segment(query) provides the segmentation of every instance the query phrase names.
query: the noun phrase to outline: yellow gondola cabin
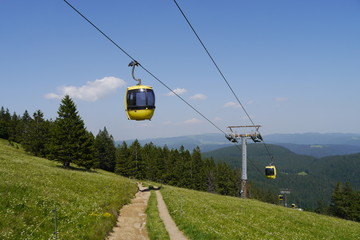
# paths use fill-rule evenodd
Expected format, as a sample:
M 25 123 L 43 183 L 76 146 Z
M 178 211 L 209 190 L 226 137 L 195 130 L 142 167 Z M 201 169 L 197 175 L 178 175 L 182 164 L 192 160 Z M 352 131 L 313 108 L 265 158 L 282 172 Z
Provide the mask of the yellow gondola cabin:
M 275 166 L 273 166 L 269 165 L 271 166 L 266 166 L 265 169 L 265 174 L 267 178 L 271 179 L 275 179 L 276 177 L 276 170 Z
M 127 116 L 129 120 L 150 120 L 154 114 L 155 108 L 155 95 L 152 87 L 143 85 L 135 85 L 137 86 L 128 87 L 126 91 L 125 98 L 125 109 Z
M 138 84 L 127 88 L 124 99 L 125 110 L 129 120 L 138 120 L 136 121 L 145 120 L 151 120 L 155 110 L 155 95 L 152 87 L 143 85 L 141 83 L 141 79 L 135 79 L 134 72 L 135 66 L 139 66 L 139 63 L 137 61 L 133 61 L 128 65 L 132 67 L 132 76 L 134 80 L 138 82 Z

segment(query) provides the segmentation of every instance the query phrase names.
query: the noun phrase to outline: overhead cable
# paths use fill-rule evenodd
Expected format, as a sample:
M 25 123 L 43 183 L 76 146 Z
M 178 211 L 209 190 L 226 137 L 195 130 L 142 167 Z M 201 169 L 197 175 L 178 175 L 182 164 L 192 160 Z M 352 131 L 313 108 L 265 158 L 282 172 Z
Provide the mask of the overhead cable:
M 139 66 L 151 76 L 155 79 L 175 95 L 187 105 L 191 108 L 202 117 L 221 132 L 226 135 L 226 132 L 224 131 L 208 118 L 183 98 L 175 92 L 162 81 L 151 72 L 142 65 L 139 62 Z M 134 61 L 136 61 L 134 57 L 133 57 L 126 51 L 122 48 L 113 40 L 99 28 L 87 18 L 78 10 L 73 6 L 66 0 L 64 0 L 64 2 L 83 18 L 99 32 L 113 44 L 126 55 Z
M 217 129 L 225 135 L 226 135 L 226 132 L 224 131 L 208 118 L 183 98 L 175 92 L 162 81 L 151 72 L 142 65 L 139 62 L 139 66 L 151 76 L 164 86 L 166 88 L 170 91 L 187 105 L 197 113 L 206 120 Z M 113 40 L 99 28 L 92 22 L 87 18 L 78 10 L 73 6 L 66 0 L 63 1 L 83 18 L 107 39 L 120 50 L 127 56 L 134 61 L 136 61 L 134 57 L 133 57 L 126 51 L 122 48 Z M 257 172 L 261 174 L 260 170 L 251 162 L 250 162 L 254 167 L 257 171 Z M 235 142 L 234 145 L 240 150 L 241 150 L 239 146 Z M 232 90 L 229 84 L 228 84 L 231 90 Z M 212 58 L 210 54 L 208 55 Z M 216 64 L 214 60 L 213 62 Z M 220 69 L 219 70 L 221 73 Z M 226 79 L 225 80 L 227 83 Z
M 227 85 L 236 99 L 239 104 L 245 113 L 248 118 L 255 127 L 255 124 L 251 117 L 248 113 L 244 106 L 236 94 L 231 86 L 223 73 L 220 69 L 218 65 L 201 39 L 197 33 L 187 17 L 179 5 L 176 0 L 173 0 L 178 9 L 186 21 L 198 40 L 216 68 Z M 267 146 L 264 141 L 262 141 L 269 156 L 272 164 L 273 160 L 273 157 L 270 152 Z

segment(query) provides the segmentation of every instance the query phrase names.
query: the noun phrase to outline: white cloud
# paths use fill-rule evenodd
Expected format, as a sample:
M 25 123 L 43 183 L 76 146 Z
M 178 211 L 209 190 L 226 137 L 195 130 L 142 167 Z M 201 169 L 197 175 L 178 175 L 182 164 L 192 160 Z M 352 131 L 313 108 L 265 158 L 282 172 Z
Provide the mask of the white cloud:
M 57 99 L 62 97 L 54 93 L 49 93 L 45 95 L 45 98 L 48 99 Z
M 174 93 L 174 91 L 177 95 L 180 95 L 186 92 L 187 92 L 187 90 L 183 88 L 177 88 L 173 90 L 173 92 L 170 92 L 165 95 L 168 96 L 172 96 L 176 95 Z
M 275 98 L 275 101 L 278 102 L 284 102 L 288 100 L 288 98 L 284 97 L 279 97 Z
M 73 86 L 63 86 L 58 88 L 58 94 L 54 93 L 49 93 L 45 95 L 45 98 L 50 99 L 62 99 L 65 95 L 69 95 L 70 97 L 82 100 L 87 101 L 93 102 L 110 94 L 116 91 L 116 89 L 125 86 L 126 84 L 124 80 L 114 77 L 106 77 L 93 81 L 89 81 L 84 85 L 79 87 Z
M 196 118 L 191 118 L 193 119 L 186 120 L 185 119 L 184 124 L 196 124 L 201 122 L 202 121 Z
M 228 102 L 224 104 L 224 107 L 227 108 L 240 108 L 241 107 L 240 104 L 236 103 L 231 101 L 232 102 Z
M 190 97 L 190 99 L 195 100 L 206 100 L 207 98 L 207 96 L 203 94 L 199 93 L 200 94 L 196 94 Z

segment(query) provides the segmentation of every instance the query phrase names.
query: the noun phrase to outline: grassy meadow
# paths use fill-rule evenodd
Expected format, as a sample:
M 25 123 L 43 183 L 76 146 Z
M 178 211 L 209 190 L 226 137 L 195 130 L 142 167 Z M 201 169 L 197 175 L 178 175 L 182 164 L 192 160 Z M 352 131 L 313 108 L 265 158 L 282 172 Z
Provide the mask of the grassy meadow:
M 179 227 L 190 239 L 203 240 L 213 239 L 236 240 L 252 240 L 292 239 L 301 240 L 322 239 L 345 240 L 360 239 L 360 223 L 348 221 L 340 219 L 308 212 L 301 211 L 265 203 L 256 200 L 244 199 L 224 196 L 166 186 L 161 189 L 165 201 L 171 215 Z
M 55 218 L 56 220 L 57 239 L 75 240 L 96 239 L 103 239 L 115 224 L 118 211 L 123 205 L 129 202 L 137 190 L 136 183 L 126 178 L 100 170 L 88 171 L 78 168 L 74 168 L 70 170 L 63 169 L 59 163 L 27 155 L 17 144 L 12 146 L 6 141 L 0 139 L 0 240 L 25 239 L 32 240 L 55 239 Z
M 63 169 L 59 163 L 27 155 L 18 145 L 10 145 L 6 140 L 0 140 L 0 240 L 22 239 L 31 240 L 53 239 L 80 240 L 93 239 L 102 240 L 115 224 L 118 211 L 123 205 L 129 202 L 137 190 L 136 182 L 114 174 L 99 170 L 93 171 L 86 171 L 79 168 Z M 204 239 L 245 240 L 298 239 L 324 239 L 345 240 L 360 239 L 360 223 L 353 222 L 308 212 L 304 212 L 265 203 L 254 200 L 246 200 L 167 186 L 162 186 L 161 192 L 171 214 L 180 229 L 191 239 L 198 240 Z M 148 217 L 147 225 L 151 239 L 169 239 L 157 212 L 155 191 L 152 192 L 147 211 Z M 55 226 L 57 233 L 55 237 Z

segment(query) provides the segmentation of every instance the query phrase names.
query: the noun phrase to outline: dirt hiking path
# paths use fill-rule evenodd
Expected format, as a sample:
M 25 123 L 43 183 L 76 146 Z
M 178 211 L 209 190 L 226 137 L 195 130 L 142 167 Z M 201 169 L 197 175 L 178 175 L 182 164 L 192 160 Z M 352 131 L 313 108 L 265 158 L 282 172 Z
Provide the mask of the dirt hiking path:
M 148 234 L 146 228 L 146 215 L 145 213 L 150 195 L 150 191 L 142 191 L 147 188 L 143 188 L 141 184 L 138 184 L 139 190 L 136 194 L 134 199 L 132 199 L 131 203 L 125 206 L 120 210 L 120 214 L 117 221 L 117 225 L 113 229 L 113 230 L 106 239 L 107 240 L 149 240 Z
M 147 204 L 151 194 L 150 190 L 142 186 L 141 183 L 138 183 L 139 190 L 130 204 L 124 206 L 120 211 L 116 226 L 114 227 L 112 231 L 106 239 L 107 240 L 148 240 L 149 238 L 146 228 L 146 212 Z M 156 193 L 157 198 L 159 215 L 163 222 L 171 240 L 187 240 L 183 233 L 179 230 L 169 213 L 167 207 L 159 190 L 157 190 Z
M 162 220 L 168 233 L 171 240 L 187 240 L 187 239 L 184 234 L 180 231 L 171 217 L 169 213 L 166 205 L 163 199 L 162 195 L 160 191 L 156 191 L 157 200 L 158 204 L 158 209 L 160 217 Z

